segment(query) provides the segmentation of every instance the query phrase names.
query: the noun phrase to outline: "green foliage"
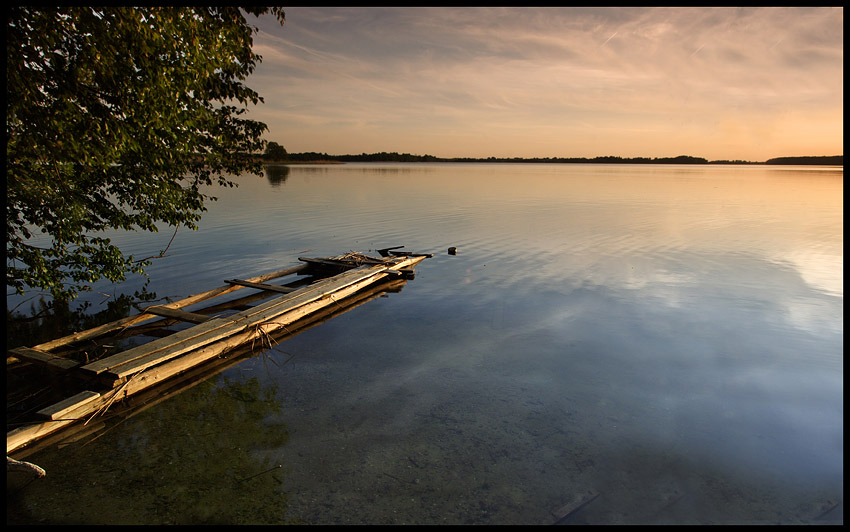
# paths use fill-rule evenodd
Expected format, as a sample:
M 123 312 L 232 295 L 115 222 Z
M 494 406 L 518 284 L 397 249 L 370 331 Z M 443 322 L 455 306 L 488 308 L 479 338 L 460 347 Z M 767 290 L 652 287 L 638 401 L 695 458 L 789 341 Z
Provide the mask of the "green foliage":
M 287 152 L 284 147 L 276 142 L 271 141 L 267 143 L 266 149 L 264 154 L 264 158 L 269 161 L 283 161 L 287 159 Z
M 270 12 L 283 24 L 285 15 L 280 8 L 192 7 L 12 7 L 7 14 L 7 285 L 22 294 L 27 287 L 46 290 L 56 299 L 71 299 L 101 278 L 120 283 L 128 272 L 142 273 L 149 261 L 126 256 L 102 234 L 110 229 L 158 231 L 158 224 L 195 228 L 208 200 L 215 200 L 202 188 L 214 184 L 233 186 L 226 176 L 249 172 L 261 175 L 261 166 L 251 155 L 263 149 L 265 124 L 243 118 L 248 105 L 262 103 L 262 97 L 242 83 L 262 58 L 252 51 L 253 34 L 258 30 L 246 22 L 245 13 L 257 16 Z

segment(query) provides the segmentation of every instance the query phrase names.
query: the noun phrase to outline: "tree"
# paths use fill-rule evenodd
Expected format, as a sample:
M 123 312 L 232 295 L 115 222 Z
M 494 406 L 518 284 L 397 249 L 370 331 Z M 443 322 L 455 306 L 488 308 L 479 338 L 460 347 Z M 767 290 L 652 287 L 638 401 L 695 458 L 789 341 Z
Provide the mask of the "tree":
M 277 161 L 286 160 L 288 155 L 284 147 L 276 142 L 272 141 L 267 144 L 264 156 L 268 160 L 273 161 Z
M 217 199 L 204 191 L 215 181 L 220 185 L 235 186 L 226 176 L 247 172 L 262 175 L 262 165 L 251 156 L 263 149 L 265 124 L 243 118 L 249 104 L 262 103 L 262 98 L 243 83 L 262 58 L 252 51 L 253 34 L 259 30 L 247 22 L 246 15 L 272 14 L 283 25 L 286 16 L 281 8 L 192 7 L 12 7 L 7 17 L 7 286 L 23 294 L 26 287 L 47 290 L 55 299 L 70 300 L 101 278 L 120 283 L 129 272 L 143 273 L 150 261 L 125 256 L 103 233 L 110 229 L 158 231 L 158 224 L 195 229 L 207 202 Z M 32 237 L 44 232 L 48 244 L 36 246 Z

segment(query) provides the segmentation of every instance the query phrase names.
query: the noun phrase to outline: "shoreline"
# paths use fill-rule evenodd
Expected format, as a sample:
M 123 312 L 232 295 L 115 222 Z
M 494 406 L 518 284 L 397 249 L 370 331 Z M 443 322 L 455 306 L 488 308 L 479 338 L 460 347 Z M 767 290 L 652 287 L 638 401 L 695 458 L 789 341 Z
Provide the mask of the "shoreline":
M 316 160 L 314 161 L 261 161 L 265 165 L 311 165 L 334 164 L 346 164 L 342 161 L 326 160 Z

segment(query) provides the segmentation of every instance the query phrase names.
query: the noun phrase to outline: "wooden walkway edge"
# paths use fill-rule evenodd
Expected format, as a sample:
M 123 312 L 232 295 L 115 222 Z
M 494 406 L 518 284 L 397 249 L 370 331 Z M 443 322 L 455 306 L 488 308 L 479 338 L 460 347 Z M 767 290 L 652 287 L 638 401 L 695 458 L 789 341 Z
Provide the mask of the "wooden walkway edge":
M 322 278 L 300 289 L 264 284 L 268 280 L 309 270 L 311 262 L 248 279 L 225 281 L 228 285 L 169 304 L 148 307 L 144 313 L 36 346 L 11 350 L 10 354 L 34 362 L 51 365 L 58 370 L 78 373 L 91 383 L 90 388 L 37 412 L 43 421 L 23 426 L 7 432 L 7 454 L 79 421 L 92 417 L 116 401 L 120 401 L 206 362 L 240 346 L 301 320 L 384 279 L 397 279 L 401 272 L 410 272 L 415 265 L 431 255 L 407 253 L 380 259 L 367 258 L 357 263 L 347 263 L 345 271 L 331 277 Z M 74 361 L 54 355 L 49 350 L 84 339 L 93 338 L 155 317 L 173 318 L 197 324 L 191 327 L 82 366 Z M 228 316 L 214 317 L 178 309 L 241 288 L 268 290 L 274 297 L 270 300 Z

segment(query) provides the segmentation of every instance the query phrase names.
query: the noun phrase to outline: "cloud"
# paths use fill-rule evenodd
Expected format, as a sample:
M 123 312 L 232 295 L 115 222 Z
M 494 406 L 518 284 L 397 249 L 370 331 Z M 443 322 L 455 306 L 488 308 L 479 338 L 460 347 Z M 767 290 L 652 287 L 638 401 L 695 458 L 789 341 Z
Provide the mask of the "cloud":
M 357 151 L 407 151 L 452 156 L 544 156 L 558 153 L 505 153 L 516 142 L 510 131 L 549 130 L 563 126 L 563 135 L 601 135 L 599 142 L 612 141 L 605 153 L 646 149 L 637 139 L 627 142 L 627 132 L 639 129 L 659 131 L 652 144 L 669 147 L 653 153 L 619 153 L 625 156 L 665 156 L 680 152 L 681 124 L 693 127 L 695 155 L 758 160 L 782 154 L 749 141 L 734 154 L 721 152 L 725 147 L 699 149 L 698 142 L 715 134 L 719 123 L 742 120 L 755 125 L 774 123 L 777 115 L 791 113 L 805 121 L 806 113 L 838 117 L 821 126 L 834 139 L 821 155 L 841 153 L 843 100 L 843 10 L 824 8 L 439 8 L 289 8 L 283 29 L 261 21 L 254 49 L 264 57 L 251 82 L 268 102 L 256 115 L 276 118 L 269 122 L 272 136 L 290 137 L 307 124 L 374 128 L 374 139 Z M 442 124 L 457 141 L 457 127 L 469 131 L 465 142 L 486 133 L 495 152 L 463 153 L 464 145 L 440 145 L 435 138 Z M 342 152 L 316 138 L 303 151 Z M 404 139 L 420 139 L 426 131 L 434 131 L 433 143 L 422 147 Z M 558 147 L 540 137 L 541 151 Z M 303 139 L 281 138 L 289 147 Z M 624 134 L 605 136 L 621 127 Z M 522 149 L 533 150 L 531 138 Z M 594 153 L 561 153 L 566 156 Z

